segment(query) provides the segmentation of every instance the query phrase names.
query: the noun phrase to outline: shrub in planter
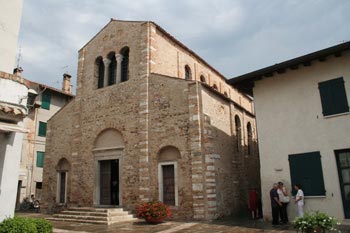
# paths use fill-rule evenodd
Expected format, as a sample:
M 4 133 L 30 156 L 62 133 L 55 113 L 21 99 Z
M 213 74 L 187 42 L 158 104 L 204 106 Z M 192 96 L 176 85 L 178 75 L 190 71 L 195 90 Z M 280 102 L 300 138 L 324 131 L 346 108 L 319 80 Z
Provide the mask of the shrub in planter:
M 28 233 L 36 233 L 37 231 L 35 223 L 30 219 L 28 218 L 13 217 L 15 218 L 9 218 L 0 223 L 0 233 L 19 233 L 23 232 Z
M 137 217 L 145 219 L 148 223 L 160 223 L 164 220 L 168 218 L 172 215 L 170 208 L 162 202 L 158 201 L 150 201 L 152 202 L 141 203 L 137 208 Z
M 0 233 L 52 233 L 52 227 L 51 223 L 44 219 L 38 219 L 28 218 L 16 217 L 16 216 L 13 218 L 9 218 L 0 223 Z
M 320 233 L 332 231 L 336 231 L 335 226 L 339 224 L 335 218 L 331 217 L 324 213 L 316 212 L 314 213 L 308 213 L 303 216 L 305 217 L 300 217 L 295 219 L 293 223 L 294 227 L 298 232 L 309 233 L 313 232 Z

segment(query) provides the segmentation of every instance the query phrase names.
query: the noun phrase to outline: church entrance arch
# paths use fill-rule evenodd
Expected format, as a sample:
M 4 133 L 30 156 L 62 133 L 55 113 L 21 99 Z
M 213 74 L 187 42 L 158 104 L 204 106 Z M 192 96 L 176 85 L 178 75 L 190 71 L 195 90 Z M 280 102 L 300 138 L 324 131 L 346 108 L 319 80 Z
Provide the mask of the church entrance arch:
M 96 138 L 93 149 L 95 172 L 95 179 L 94 183 L 95 187 L 94 198 L 94 206 L 121 206 L 121 191 L 122 189 L 120 180 L 121 176 L 121 166 L 123 157 L 124 149 L 124 143 L 123 138 L 120 132 L 114 129 L 106 129 L 101 132 Z

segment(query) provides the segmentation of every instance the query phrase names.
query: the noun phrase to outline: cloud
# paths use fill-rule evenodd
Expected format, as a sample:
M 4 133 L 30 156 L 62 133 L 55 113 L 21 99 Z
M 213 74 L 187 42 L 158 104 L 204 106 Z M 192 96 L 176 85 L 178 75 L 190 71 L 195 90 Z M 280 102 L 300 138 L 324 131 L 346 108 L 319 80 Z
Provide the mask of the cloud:
M 96 1 L 92 0 L 80 1 L 63 0 L 59 1 L 27 0 L 24 3 L 20 37 L 20 44 L 22 48 L 22 64 L 25 76 L 32 80 L 52 85 L 53 80 L 61 79 L 61 75 L 67 71 L 73 75 L 74 83 L 77 71 L 77 51 L 113 18 L 128 20 L 149 20 L 154 21 L 205 59 L 229 78 L 247 72 L 339 43 L 344 40 L 350 40 L 350 28 L 347 24 L 350 19 L 350 1 L 344 0 L 332 1 L 325 1 L 307 0 L 303 1 L 289 0 L 284 1 L 274 0 L 267 1 L 247 0 L 221 0 L 217 1 L 179 0 L 175 1 L 153 0 L 138 0 L 130 1 L 112 0 Z

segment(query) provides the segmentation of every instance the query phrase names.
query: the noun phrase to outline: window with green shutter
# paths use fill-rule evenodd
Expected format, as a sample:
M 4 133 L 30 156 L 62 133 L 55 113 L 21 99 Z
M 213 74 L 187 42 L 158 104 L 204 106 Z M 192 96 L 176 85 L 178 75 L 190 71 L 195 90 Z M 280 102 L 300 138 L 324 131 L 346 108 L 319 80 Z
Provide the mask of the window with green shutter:
M 42 103 L 41 107 L 44 109 L 50 110 L 48 109 L 50 109 L 51 93 L 47 91 L 44 91 L 42 94 Z
M 47 123 L 43 122 L 39 122 L 39 126 L 38 135 L 39 136 L 45 137 L 46 135 L 46 133 Z
M 345 89 L 343 76 L 339 78 L 330 80 L 318 83 L 321 100 L 322 105 L 323 115 L 326 116 L 342 113 L 347 112 L 349 112 L 349 108 Z
M 44 164 L 44 158 L 45 152 L 43 152 L 37 151 L 37 156 L 36 165 L 37 167 L 41 167 L 42 168 Z
M 320 152 L 307 152 L 309 153 L 295 154 L 289 155 L 290 174 L 291 176 L 292 187 L 296 184 L 300 184 L 303 191 L 305 196 L 324 196 L 326 191 L 325 191 L 321 161 L 321 157 Z M 297 194 L 293 187 L 293 194 L 293 195 Z

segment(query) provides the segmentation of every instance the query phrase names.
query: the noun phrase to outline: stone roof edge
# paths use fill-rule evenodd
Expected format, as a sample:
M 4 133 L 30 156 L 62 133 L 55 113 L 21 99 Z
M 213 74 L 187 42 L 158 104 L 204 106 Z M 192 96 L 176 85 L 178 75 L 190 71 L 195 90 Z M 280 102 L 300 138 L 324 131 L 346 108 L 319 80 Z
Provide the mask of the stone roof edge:
M 111 18 L 110 22 L 109 22 L 94 36 L 80 49 L 79 48 L 79 52 L 85 47 L 107 27 L 110 23 L 115 21 L 118 22 L 122 22 L 141 23 L 151 23 L 169 39 L 196 58 L 205 65 L 209 68 L 226 82 L 227 78 L 212 66 L 202 58 L 196 53 L 174 37 L 163 28 L 156 23 L 152 21 L 137 21 L 123 20 L 119 20 Z

